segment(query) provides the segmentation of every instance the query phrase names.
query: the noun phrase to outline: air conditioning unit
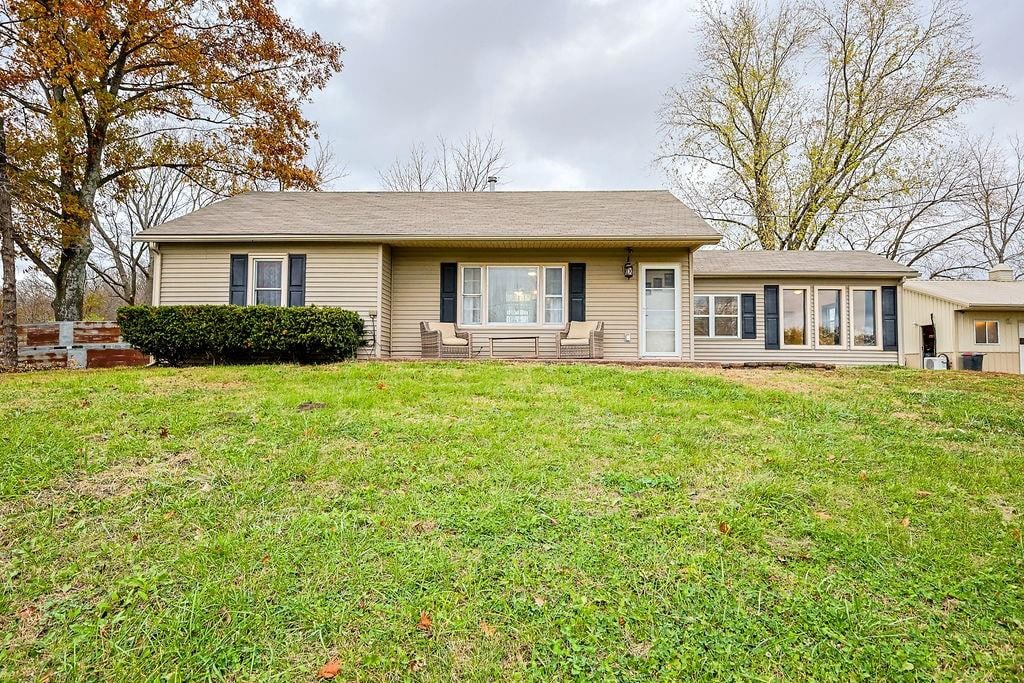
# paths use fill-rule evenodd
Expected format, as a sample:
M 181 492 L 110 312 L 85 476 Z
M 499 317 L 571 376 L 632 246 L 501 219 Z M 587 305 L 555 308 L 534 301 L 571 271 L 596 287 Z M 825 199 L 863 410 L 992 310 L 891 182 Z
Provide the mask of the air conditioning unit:
M 943 356 L 938 356 L 936 357 L 930 357 L 924 358 L 924 369 L 929 370 L 944 370 L 948 369 L 947 359 Z

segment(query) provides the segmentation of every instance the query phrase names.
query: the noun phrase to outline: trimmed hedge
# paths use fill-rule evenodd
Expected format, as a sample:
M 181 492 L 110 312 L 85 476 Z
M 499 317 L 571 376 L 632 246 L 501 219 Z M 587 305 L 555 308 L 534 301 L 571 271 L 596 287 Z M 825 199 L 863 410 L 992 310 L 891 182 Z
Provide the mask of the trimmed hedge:
M 117 318 L 123 339 L 162 363 L 174 365 L 190 363 L 328 362 L 352 358 L 363 343 L 364 322 L 356 312 L 336 308 L 209 305 L 187 305 L 183 306 L 129 306 L 118 309 Z

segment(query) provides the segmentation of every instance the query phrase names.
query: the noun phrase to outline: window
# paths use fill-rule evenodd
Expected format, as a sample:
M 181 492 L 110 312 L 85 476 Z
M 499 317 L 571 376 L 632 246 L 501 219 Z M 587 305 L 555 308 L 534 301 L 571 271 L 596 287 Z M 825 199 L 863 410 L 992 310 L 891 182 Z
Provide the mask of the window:
M 253 303 L 259 305 L 282 306 L 283 259 L 265 259 L 257 258 L 253 260 L 254 278 Z
M 974 321 L 975 331 L 976 344 L 999 344 L 999 325 L 998 321 Z
M 537 313 L 538 293 L 538 269 L 534 267 L 491 266 L 487 267 L 488 286 L 488 312 L 487 319 L 489 323 L 508 324 L 535 324 L 538 319 Z
M 808 343 L 807 326 L 807 289 L 784 289 L 782 310 L 783 316 L 783 346 L 803 346 Z
M 462 271 L 462 322 L 467 325 L 480 324 L 482 319 L 482 269 L 478 267 L 464 267 Z
M 737 338 L 739 328 L 739 295 L 696 295 L 694 299 L 694 335 L 700 337 L 723 338 Z
M 545 285 L 544 314 L 545 323 L 552 324 L 562 324 L 564 319 L 564 290 L 563 267 L 548 267 L 544 269 L 545 275 Z
M 842 342 L 842 289 L 818 289 L 816 293 L 817 299 L 817 342 L 819 346 L 840 346 Z
M 536 325 L 541 324 L 562 325 L 565 319 L 565 266 L 474 265 L 462 267 L 460 306 L 460 322 L 465 325 Z
M 879 347 L 878 328 L 878 309 L 877 304 L 878 294 L 876 289 L 854 289 L 852 293 L 853 330 L 852 337 L 853 345 L 861 347 Z

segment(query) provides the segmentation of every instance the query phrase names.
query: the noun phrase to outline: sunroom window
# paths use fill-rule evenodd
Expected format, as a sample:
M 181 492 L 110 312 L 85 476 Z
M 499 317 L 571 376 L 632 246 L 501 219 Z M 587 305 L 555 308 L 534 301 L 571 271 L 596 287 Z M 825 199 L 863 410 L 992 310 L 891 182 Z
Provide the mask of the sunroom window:
M 842 326 L 842 289 L 818 289 L 817 294 L 817 340 L 819 346 L 839 346 L 842 342 L 841 330 Z
M 783 289 L 783 346 L 802 346 L 807 344 L 807 289 Z
M 853 333 L 852 337 L 853 345 L 863 347 L 878 347 L 877 292 L 873 289 L 853 289 L 852 296 Z

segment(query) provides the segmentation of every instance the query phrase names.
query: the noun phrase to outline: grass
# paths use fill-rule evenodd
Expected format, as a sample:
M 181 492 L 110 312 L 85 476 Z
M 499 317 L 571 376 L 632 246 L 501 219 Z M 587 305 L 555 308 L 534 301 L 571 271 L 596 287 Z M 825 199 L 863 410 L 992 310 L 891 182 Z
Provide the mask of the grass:
M 323 663 L 337 659 L 342 680 L 944 679 L 991 680 L 1024 677 L 1024 556 L 1018 511 L 1024 510 L 1024 383 L 1020 378 L 886 369 L 754 372 L 499 364 L 360 364 L 314 367 L 279 366 L 40 373 L 0 377 L 0 678 L 14 680 L 314 680 Z

